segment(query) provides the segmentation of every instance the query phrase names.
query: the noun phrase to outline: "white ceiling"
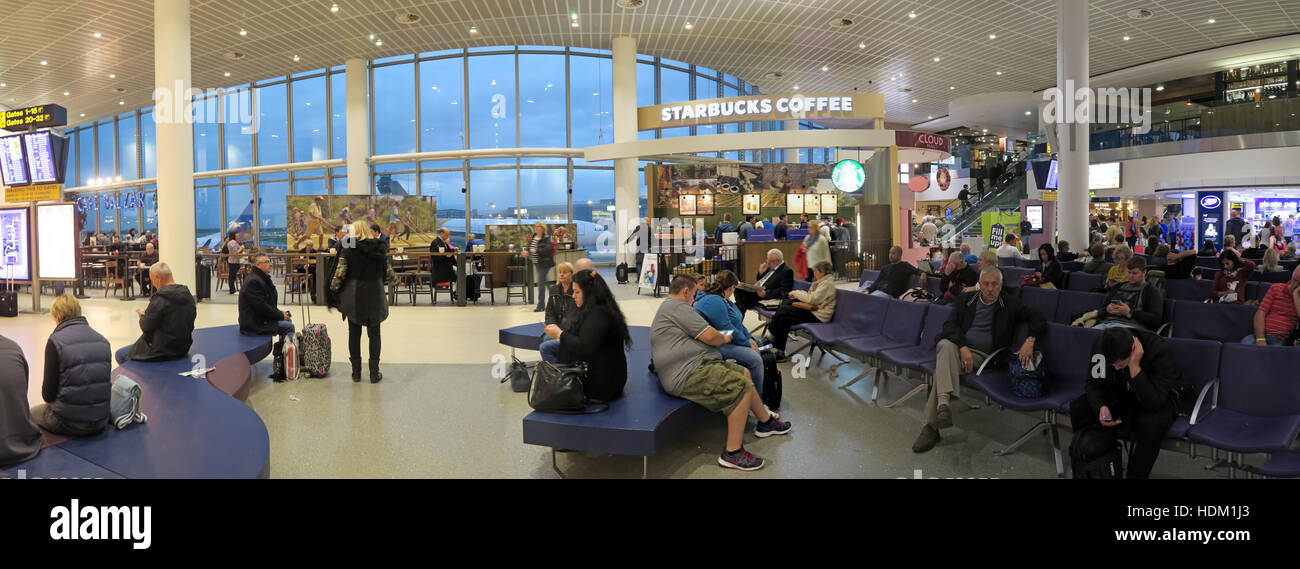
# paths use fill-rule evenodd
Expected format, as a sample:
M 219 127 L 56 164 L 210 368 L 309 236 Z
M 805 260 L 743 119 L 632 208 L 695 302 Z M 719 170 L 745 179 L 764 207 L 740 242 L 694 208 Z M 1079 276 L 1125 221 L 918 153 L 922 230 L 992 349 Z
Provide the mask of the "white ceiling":
M 646 0 L 645 7 L 627 11 L 606 0 L 339 0 L 340 12 L 330 13 L 331 0 L 192 0 L 193 86 L 203 88 L 226 86 L 336 65 L 353 56 L 377 58 L 420 52 L 494 45 L 562 45 L 608 49 L 613 35 L 636 36 L 640 52 L 693 63 L 736 75 L 768 92 L 787 92 L 797 83 L 802 91 L 883 91 L 889 122 L 916 124 L 947 113 L 950 100 L 979 93 L 1037 90 L 1055 81 L 1055 0 Z M 9 26 L 0 41 L 0 103 L 14 107 L 45 103 L 68 106 L 70 121 L 83 121 L 150 104 L 153 81 L 152 0 L 0 0 L 3 13 L 24 15 L 22 28 Z M 1091 73 L 1100 74 L 1201 50 L 1300 32 L 1300 0 L 1091 0 Z M 1125 16 L 1133 8 L 1151 9 L 1153 17 L 1139 22 Z M 398 24 L 394 18 L 409 12 L 420 16 L 418 24 Z M 247 54 L 241 62 L 230 62 L 222 55 L 232 50 Z M 832 28 L 830 20 L 853 19 L 850 28 Z M 580 15 L 580 28 L 568 25 L 573 11 Z M 380 48 L 367 38 L 372 32 L 384 41 Z M 764 79 L 767 72 L 784 72 L 782 79 Z

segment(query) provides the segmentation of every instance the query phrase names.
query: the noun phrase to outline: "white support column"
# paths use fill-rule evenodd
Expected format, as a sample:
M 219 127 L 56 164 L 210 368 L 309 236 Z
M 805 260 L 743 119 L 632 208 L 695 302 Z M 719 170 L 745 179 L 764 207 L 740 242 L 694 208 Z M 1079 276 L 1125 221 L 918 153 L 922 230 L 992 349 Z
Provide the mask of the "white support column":
M 347 193 L 351 195 L 365 195 L 370 193 L 370 176 L 367 162 L 370 154 L 369 133 L 369 112 L 367 82 L 367 65 L 365 60 L 360 58 L 350 58 L 345 61 L 346 113 L 347 128 L 346 149 Z
M 155 100 L 160 105 L 172 104 L 172 110 L 159 109 L 155 112 L 157 148 L 157 212 L 160 261 L 170 266 L 176 282 L 189 287 L 195 293 L 195 201 L 193 175 L 193 128 L 185 111 L 191 85 L 191 29 L 189 0 L 154 0 L 154 18 Z
M 636 39 L 631 37 L 614 37 L 613 41 L 612 108 L 615 143 L 634 142 L 638 136 L 636 56 Z M 616 263 L 627 262 L 623 242 L 640 221 L 639 207 L 638 158 L 615 159 L 615 206 L 614 227 L 609 228 L 612 235 L 610 244 L 616 251 Z
M 1074 120 L 1067 124 L 1056 124 L 1059 142 L 1058 209 L 1057 213 L 1059 238 L 1074 243 L 1088 243 L 1088 208 L 1089 126 L 1075 113 L 1066 113 L 1067 117 L 1074 115 Z M 1089 89 L 1089 37 L 1088 2 L 1084 0 L 1057 0 L 1057 38 L 1058 86 L 1061 90 L 1063 105 L 1078 105 L 1074 96 L 1077 89 Z

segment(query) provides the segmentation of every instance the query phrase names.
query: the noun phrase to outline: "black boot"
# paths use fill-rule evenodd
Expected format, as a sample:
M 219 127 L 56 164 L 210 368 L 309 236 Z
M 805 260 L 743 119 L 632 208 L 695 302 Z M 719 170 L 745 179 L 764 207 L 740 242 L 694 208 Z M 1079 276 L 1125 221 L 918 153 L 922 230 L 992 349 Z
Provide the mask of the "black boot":
M 379 360 L 369 360 L 370 381 L 372 384 L 377 383 L 381 380 L 383 376 L 379 369 Z
M 361 379 L 361 361 L 360 357 L 355 359 L 350 359 L 352 369 L 352 373 L 351 377 L 354 382 L 359 382 Z

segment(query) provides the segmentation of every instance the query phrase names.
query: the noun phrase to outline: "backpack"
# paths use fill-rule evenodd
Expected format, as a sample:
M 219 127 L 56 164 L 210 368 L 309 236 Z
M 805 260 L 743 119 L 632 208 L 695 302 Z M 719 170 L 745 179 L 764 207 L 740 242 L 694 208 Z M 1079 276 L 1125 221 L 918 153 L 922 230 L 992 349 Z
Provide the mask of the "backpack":
M 779 410 L 782 397 L 782 377 L 777 365 L 776 357 L 771 350 L 765 350 L 760 353 L 764 369 L 761 400 L 770 410 Z
M 1030 399 L 1042 397 L 1049 392 L 1045 384 L 1046 375 L 1041 365 L 1042 359 L 1042 352 L 1034 352 L 1034 365 L 1024 367 L 1018 358 L 1011 358 L 1009 369 L 1009 374 L 1011 390 L 1016 396 Z
M 628 275 L 629 269 L 626 263 L 620 263 L 616 268 L 615 274 L 617 283 L 620 284 L 627 284 L 629 279 Z
M 120 430 L 134 423 L 146 423 L 148 418 L 141 410 L 141 390 L 136 382 L 124 375 L 118 375 L 112 383 L 110 399 L 110 415 L 114 426 Z
M 1077 479 L 1118 479 L 1123 477 L 1123 457 L 1121 448 L 1113 430 L 1096 425 L 1089 425 L 1076 432 L 1069 448 L 1073 477 Z

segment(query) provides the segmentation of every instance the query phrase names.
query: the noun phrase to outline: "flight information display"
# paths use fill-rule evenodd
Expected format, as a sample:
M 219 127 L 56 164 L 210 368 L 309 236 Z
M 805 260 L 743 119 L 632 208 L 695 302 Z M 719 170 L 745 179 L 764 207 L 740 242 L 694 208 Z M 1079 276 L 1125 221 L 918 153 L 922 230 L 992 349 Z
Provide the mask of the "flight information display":
M 11 186 L 31 183 L 28 177 L 21 135 L 0 138 L 0 177 L 5 185 Z
M 50 133 L 46 132 L 40 132 L 22 135 L 25 148 L 31 183 L 55 183 L 59 179 Z

